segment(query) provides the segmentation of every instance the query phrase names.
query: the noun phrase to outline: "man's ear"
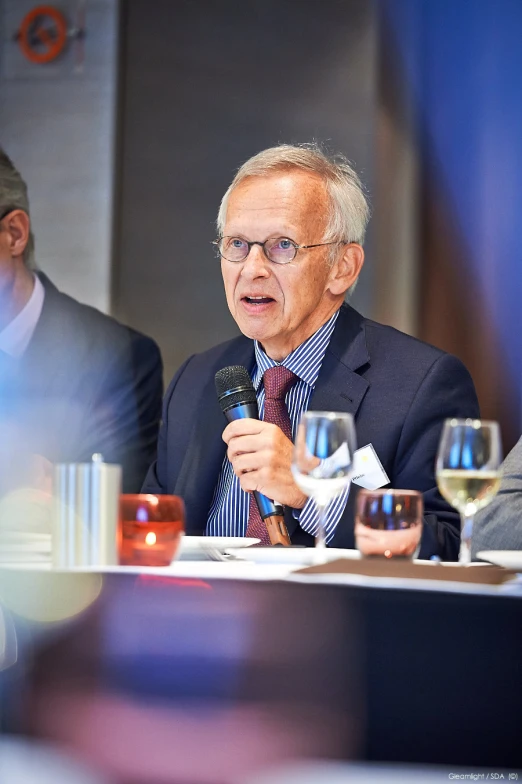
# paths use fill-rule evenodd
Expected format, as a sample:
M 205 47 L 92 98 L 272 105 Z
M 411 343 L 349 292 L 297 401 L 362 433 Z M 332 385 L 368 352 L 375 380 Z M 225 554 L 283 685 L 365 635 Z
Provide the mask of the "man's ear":
M 342 246 L 342 253 L 332 266 L 328 287 L 332 294 L 337 295 L 344 294 L 356 281 L 359 275 L 364 262 L 364 251 L 361 245 L 354 243 L 350 243 Z
M 6 215 L 2 221 L 3 229 L 9 234 L 9 246 L 12 257 L 22 257 L 29 240 L 30 232 L 30 219 L 26 212 L 20 209 L 16 209 Z

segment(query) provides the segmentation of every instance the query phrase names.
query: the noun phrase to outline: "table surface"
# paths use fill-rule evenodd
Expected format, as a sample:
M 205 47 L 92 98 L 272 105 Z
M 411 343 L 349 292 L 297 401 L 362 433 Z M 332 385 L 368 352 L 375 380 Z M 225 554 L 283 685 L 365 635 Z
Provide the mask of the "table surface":
M 363 734 L 354 753 L 361 760 L 422 764 L 522 767 L 522 590 L 519 582 L 497 586 L 361 576 L 350 574 L 298 575 L 295 564 L 255 564 L 247 562 L 177 561 L 167 568 L 112 567 L 92 570 L 104 576 L 101 594 L 91 609 L 59 628 L 61 637 L 44 646 L 32 689 L 46 695 L 50 685 L 65 678 L 81 687 L 88 672 L 102 671 L 110 692 L 128 695 L 132 703 L 160 698 L 175 706 L 180 698 L 210 699 L 215 706 L 252 697 L 249 684 L 262 683 L 261 693 L 289 689 L 292 697 L 315 698 L 355 719 Z M 10 687 L 15 704 L 20 689 L 14 673 L 0 673 Z M 433 565 L 433 569 L 462 569 L 467 567 Z M 265 647 L 264 659 L 256 654 L 260 642 Z M 56 572 L 57 581 L 67 579 L 67 573 Z M 266 664 L 268 675 L 258 669 Z
M 297 573 L 308 564 L 290 563 L 256 563 L 240 560 L 221 561 L 201 560 L 177 560 L 167 567 L 117 566 L 91 567 L 78 567 L 68 570 L 81 573 L 90 572 L 102 574 L 123 574 L 134 575 L 145 574 L 168 577 L 216 580 L 264 581 L 285 580 L 310 584 L 326 584 L 342 586 L 358 586 L 367 588 L 479 595 L 500 597 L 507 596 L 522 599 L 522 575 L 502 585 L 493 585 L 466 583 L 456 581 L 405 578 L 384 576 L 380 577 L 344 573 L 330 574 L 301 574 Z M 46 563 L 39 564 L 4 566 L 0 568 L 19 570 L 51 570 L 50 564 Z M 481 569 L 481 565 L 471 566 L 432 564 L 433 570 L 444 569 L 454 569 L 457 576 L 461 569 Z

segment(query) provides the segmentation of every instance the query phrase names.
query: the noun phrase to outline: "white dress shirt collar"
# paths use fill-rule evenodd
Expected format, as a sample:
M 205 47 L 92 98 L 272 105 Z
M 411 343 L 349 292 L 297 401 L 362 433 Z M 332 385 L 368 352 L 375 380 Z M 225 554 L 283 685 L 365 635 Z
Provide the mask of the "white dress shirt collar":
M 20 357 L 26 349 L 30 341 L 40 317 L 45 296 L 45 290 L 39 278 L 35 274 L 34 279 L 35 280 L 33 291 L 28 301 L 24 307 L 17 315 L 0 333 L 0 350 L 13 357 Z
M 256 367 L 253 376 L 253 382 L 256 392 L 259 388 L 264 372 L 269 368 L 279 364 L 294 372 L 298 377 L 313 389 L 317 381 L 324 357 L 332 336 L 340 310 L 339 308 L 318 330 L 295 349 L 284 359 L 280 362 L 276 362 L 267 355 L 258 340 L 254 340 Z

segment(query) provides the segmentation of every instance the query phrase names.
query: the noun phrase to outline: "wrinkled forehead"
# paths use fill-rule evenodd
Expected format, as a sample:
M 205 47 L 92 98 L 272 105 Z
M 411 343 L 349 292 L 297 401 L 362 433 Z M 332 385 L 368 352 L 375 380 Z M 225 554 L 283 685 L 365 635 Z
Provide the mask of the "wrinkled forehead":
M 325 182 L 318 174 L 301 170 L 293 169 L 265 175 L 248 176 L 238 183 L 231 191 L 227 206 L 225 221 L 226 233 L 240 229 L 244 225 L 248 226 L 283 231 L 285 227 L 299 229 L 323 229 L 328 219 L 329 207 L 329 200 Z

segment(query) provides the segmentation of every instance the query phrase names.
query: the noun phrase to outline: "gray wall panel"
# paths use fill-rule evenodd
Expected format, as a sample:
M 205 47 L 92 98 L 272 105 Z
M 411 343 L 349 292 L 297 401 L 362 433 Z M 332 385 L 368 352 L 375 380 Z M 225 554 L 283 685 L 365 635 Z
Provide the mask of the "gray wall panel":
M 209 244 L 215 236 L 214 221 L 219 202 L 236 169 L 247 157 L 276 142 L 322 140 L 352 158 L 371 192 L 374 178 L 373 162 L 376 91 L 376 27 L 373 3 L 369 0 L 252 0 L 241 3 L 230 0 L 175 0 L 151 3 L 144 0 L 129 0 L 122 6 L 125 19 L 121 125 L 120 216 L 117 232 L 117 267 L 114 280 L 114 307 L 116 314 L 158 339 L 164 355 L 167 377 L 187 357 L 237 333 L 226 306 L 218 263 Z M 371 315 L 373 278 L 372 267 L 368 263 L 355 296 L 355 304 Z
M 28 0 L 0 0 L 0 143 L 12 158 L 28 184 L 34 233 L 36 242 L 36 262 L 58 286 L 78 299 L 107 312 L 110 302 L 113 207 L 114 140 L 117 68 L 118 0 L 90 0 L 84 3 L 86 34 L 84 43 L 69 42 L 63 54 L 51 63 L 36 65 L 25 59 L 13 37 L 24 15 L 36 5 Z M 70 27 L 77 23 L 79 3 L 73 0 L 59 5 Z

